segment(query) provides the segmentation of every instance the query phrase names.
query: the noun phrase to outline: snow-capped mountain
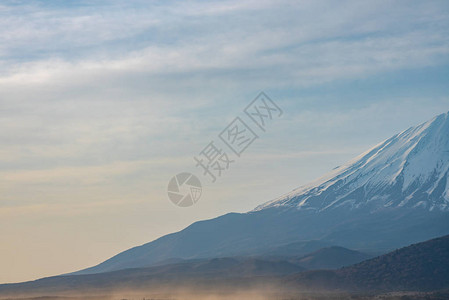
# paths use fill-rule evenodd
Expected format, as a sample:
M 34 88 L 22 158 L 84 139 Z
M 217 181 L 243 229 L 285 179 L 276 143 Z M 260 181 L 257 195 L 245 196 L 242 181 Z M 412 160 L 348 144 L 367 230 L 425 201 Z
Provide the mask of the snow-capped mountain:
M 429 121 L 406 130 L 386 140 L 344 165 L 339 167 L 316 181 L 257 207 L 255 211 L 275 207 L 292 207 L 301 210 L 310 210 L 321 211 L 346 206 L 350 209 L 369 207 L 372 211 L 386 207 L 420 207 L 430 210 L 438 210 L 445 211 L 449 210 L 449 112 L 438 116 Z
M 430 121 L 404 131 L 381 143 L 353 160 L 314 182 L 272 201 L 266 203 L 247 213 L 231 213 L 209 220 L 196 222 L 179 232 L 164 236 L 152 242 L 127 250 L 96 266 L 76 273 L 85 274 L 148 266 L 175 258 L 187 259 L 270 254 L 277 249 L 292 249 L 291 256 L 296 254 L 294 245 L 307 243 L 311 241 L 350 248 L 355 250 L 386 251 L 439 236 L 449 234 L 449 112 L 436 117 Z

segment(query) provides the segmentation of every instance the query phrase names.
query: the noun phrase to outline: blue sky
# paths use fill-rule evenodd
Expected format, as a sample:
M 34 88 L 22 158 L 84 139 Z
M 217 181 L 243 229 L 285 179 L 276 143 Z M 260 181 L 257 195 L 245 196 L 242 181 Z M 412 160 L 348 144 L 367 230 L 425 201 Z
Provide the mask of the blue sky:
M 0 5 L 0 125 L 0 234 L 7 243 L 0 248 L 0 268 L 13 271 L 0 275 L 0 282 L 11 282 L 68 272 L 95 264 L 123 250 L 180 229 L 195 221 L 233 211 L 244 212 L 310 181 L 395 133 L 449 110 L 449 3 L 445 1 L 260 1 L 2 1 Z M 275 122 L 214 185 L 203 178 L 204 194 L 195 206 L 182 210 L 167 200 L 166 185 L 171 176 L 182 171 L 198 172 L 192 159 L 263 89 L 284 111 L 283 117 Z

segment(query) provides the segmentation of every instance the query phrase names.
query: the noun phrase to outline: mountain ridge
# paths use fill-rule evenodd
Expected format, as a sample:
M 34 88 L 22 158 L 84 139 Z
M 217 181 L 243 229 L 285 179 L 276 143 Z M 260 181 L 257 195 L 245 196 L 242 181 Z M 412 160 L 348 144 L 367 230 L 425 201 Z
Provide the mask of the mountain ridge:
M 93 267 L 79 271 L 74 274 L 88 274 L 130 268 L 150 266 L 162 261 L 175 258 L 186 259 L 255 255 L 261 254 L 283 245 L 312 240 L 357 250 L 383 252 L 424 240 L 444 235 L 449 233 L 449 175 L 449 119 L 449 113 L 445 113 L 417 126 L 408 129 L 386 140 L 315 182 L 274 200 L 270 201 L 247 213 L 229 213 L 213 219 L 196 222 L 176 233 L 166 235 L 149 243 L 129 249 Z
M 285 281 L 287 284 L 292 282 L 294 287 L 303 286 L 310 289 L 326 287 L 327 290 L 347 290 L 390 291 L 394 290 L 399 291 L 429 291 L 445 289 L 449 288 L 449 235 L 441 237 L 407 246 L 377 257 L 369 259 L 354 265 L 336 270 L 330 270 L 308 271 L 294 275 L 289 276 Z

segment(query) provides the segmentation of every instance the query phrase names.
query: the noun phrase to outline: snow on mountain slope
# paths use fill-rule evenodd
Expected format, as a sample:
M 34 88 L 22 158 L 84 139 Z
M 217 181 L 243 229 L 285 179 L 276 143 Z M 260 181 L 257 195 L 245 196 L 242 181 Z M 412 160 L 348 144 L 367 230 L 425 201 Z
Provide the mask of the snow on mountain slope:
M 339 167 L 316 181 L 257 207 L 255 211 L 276 207 L 292 207 L 302 210 L 310 210 L 321 211 L 346 206 L 351 209 L 364 208 L 375 210 L 385 207 L 420 207 L 430 210 L 449 211 L 449 112 L 438 116 L 429 121 L 406 130 L 375 146 L 343 166 Z

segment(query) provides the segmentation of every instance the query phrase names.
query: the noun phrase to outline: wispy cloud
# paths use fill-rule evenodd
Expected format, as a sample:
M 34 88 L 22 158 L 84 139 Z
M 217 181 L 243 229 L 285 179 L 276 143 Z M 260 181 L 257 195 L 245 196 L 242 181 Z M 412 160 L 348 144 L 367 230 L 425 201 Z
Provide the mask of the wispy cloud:
M 338 4 L 326 1 L 281 2 L 261 1 L 235 1 L 141 2 L 125 3 L 118 1 L 92 3 L 64 4 L 54 2 L 32 1 L 21 3 L 6 2 L 1 6 L 0 37 L 0 99 L 1 107 L 0 124 L 7 129 L 0 133 L 3 158 L 0 166 L 5 170 L 31 168 L 32 175 L 35 168 L 76 167 L 95 165 L 108 165 L 120 162 L 149 160 L 155 157 L 177 156 L 180 140 L 191 139 L 185 152 L 194 153 L 209 134 L 222 125 L 214 122 L 219 112 L 224 122 L 238 110 L 242 101 L 262 88 L 281 90 L 325 86 L 336 81 L 361 79 L 399 70 L 419 69 L 448 63 L 449 51 L 447 5 L 440 2 L 408 2 L 406 7 L 402 2 L 377 1 L 363 3 L 346 0 Z M 301 120 L 291 120 L 289 126 L 298 126 Z M 236 109 L 224 106 L 233 103 Z

